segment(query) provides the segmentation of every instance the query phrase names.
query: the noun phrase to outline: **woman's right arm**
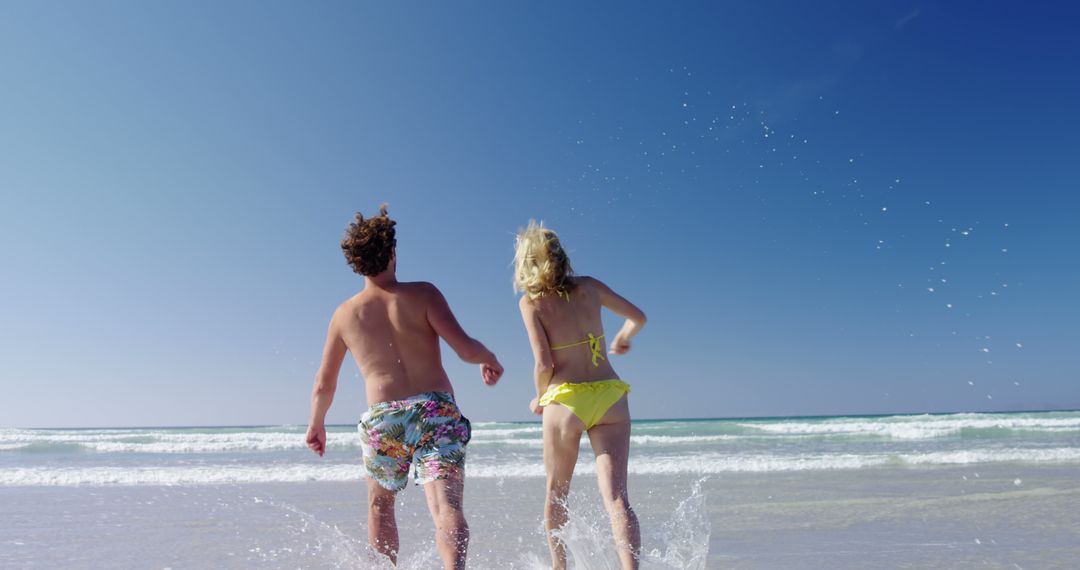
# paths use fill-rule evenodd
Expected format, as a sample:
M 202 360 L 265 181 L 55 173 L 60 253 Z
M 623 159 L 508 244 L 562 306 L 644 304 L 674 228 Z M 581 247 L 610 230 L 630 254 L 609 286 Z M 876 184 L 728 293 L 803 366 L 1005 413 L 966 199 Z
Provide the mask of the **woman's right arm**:
M 594 278 L 590 278 L 600 297 L 601 304 L 610 310 L 626 319 L 625 323 L 612 340 L 610 347 L 610 353 L 619 355 L 627 353 L 631 348 L 630 339 L 641 331 L 647 320 L 643 311 L 626 299 L 616 293 L 605 284 Z
M 534 377 L 536 396 L 530 404 L 530 409 L 538 415 L 542 415 L 542 407 L 538 404 L 539 399 L 547 389 L 554 372 L 554 365 L 549 343 L 545 331 L 535 308 L 527 296 L 523 296 L 519 302 L 519 306 L 524 324 L 526 329 L 535 360 Z

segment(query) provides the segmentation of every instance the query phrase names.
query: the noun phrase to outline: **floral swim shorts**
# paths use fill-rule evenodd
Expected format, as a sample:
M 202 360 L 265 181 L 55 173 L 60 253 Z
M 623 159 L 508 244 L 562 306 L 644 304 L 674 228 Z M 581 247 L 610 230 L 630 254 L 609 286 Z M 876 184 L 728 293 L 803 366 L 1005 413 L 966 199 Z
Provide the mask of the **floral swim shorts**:
M 451 394 L 443 391 L 421 393 L 402 400 L 377 403 L 361 416 L 359 427 L 364 466 L 369 476 L 385 488 L 392 491 L 402 490 L 407 484 L 410 465 L 414 466 L 414 479 L 417 484 L 424 484 L 448 477 L 464 468 L 465 447 L 471 437 L 470 421 L 461 414 Z

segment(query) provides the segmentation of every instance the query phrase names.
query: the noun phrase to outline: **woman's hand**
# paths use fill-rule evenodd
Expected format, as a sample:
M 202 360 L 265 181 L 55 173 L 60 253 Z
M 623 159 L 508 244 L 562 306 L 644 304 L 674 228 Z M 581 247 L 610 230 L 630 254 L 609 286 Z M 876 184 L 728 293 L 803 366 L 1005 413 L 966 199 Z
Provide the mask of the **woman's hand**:
M 535 414 L 542 416 L 543 412 L 543 407 L 539 403 L 539 397 L 534 397 L 531 401 L 529 405 L 530 410 Z
M 610 354 L 623 355 L 627 353 L 631 349 L 630 336 L 621 331 L 613 338 L 609 350 Z

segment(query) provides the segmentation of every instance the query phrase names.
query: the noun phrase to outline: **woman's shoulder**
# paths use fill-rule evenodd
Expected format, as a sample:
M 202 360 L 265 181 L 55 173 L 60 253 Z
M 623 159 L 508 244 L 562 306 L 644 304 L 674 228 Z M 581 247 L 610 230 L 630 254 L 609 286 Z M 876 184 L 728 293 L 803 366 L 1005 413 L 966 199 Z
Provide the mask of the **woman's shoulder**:
M 607 286 L 601 281 L 595 277 L 586 275 L 581 275 L 573 277 L 575 288 L 581 287 L 591 292 L 598 292 L 607 288 Z
M 575 287 L 583 285 L 592 287 L 601 282 L 593 276 L 585 275 L 575 275 L 572 279 L 573 284 L 574 283 Z

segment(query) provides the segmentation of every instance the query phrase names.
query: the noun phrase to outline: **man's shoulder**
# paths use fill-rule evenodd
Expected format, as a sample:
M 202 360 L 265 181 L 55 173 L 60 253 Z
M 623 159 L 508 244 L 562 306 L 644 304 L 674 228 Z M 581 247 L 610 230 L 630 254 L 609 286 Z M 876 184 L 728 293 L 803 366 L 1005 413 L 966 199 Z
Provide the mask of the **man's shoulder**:
M 348 315 L 354 314 L 357 308 L 363 304 L 363 293 L 361 292 L 341 302 L 335 309 L 333 315 L 333 319 L 339 319 Z
M 424 295 L 426 296 L 431 295 L 440 294 L 439 289 L 432 283 L 424 281 L 417 281 L 413 282 L 403 282 L 399 284 L 403 292 L 411 294 Z

